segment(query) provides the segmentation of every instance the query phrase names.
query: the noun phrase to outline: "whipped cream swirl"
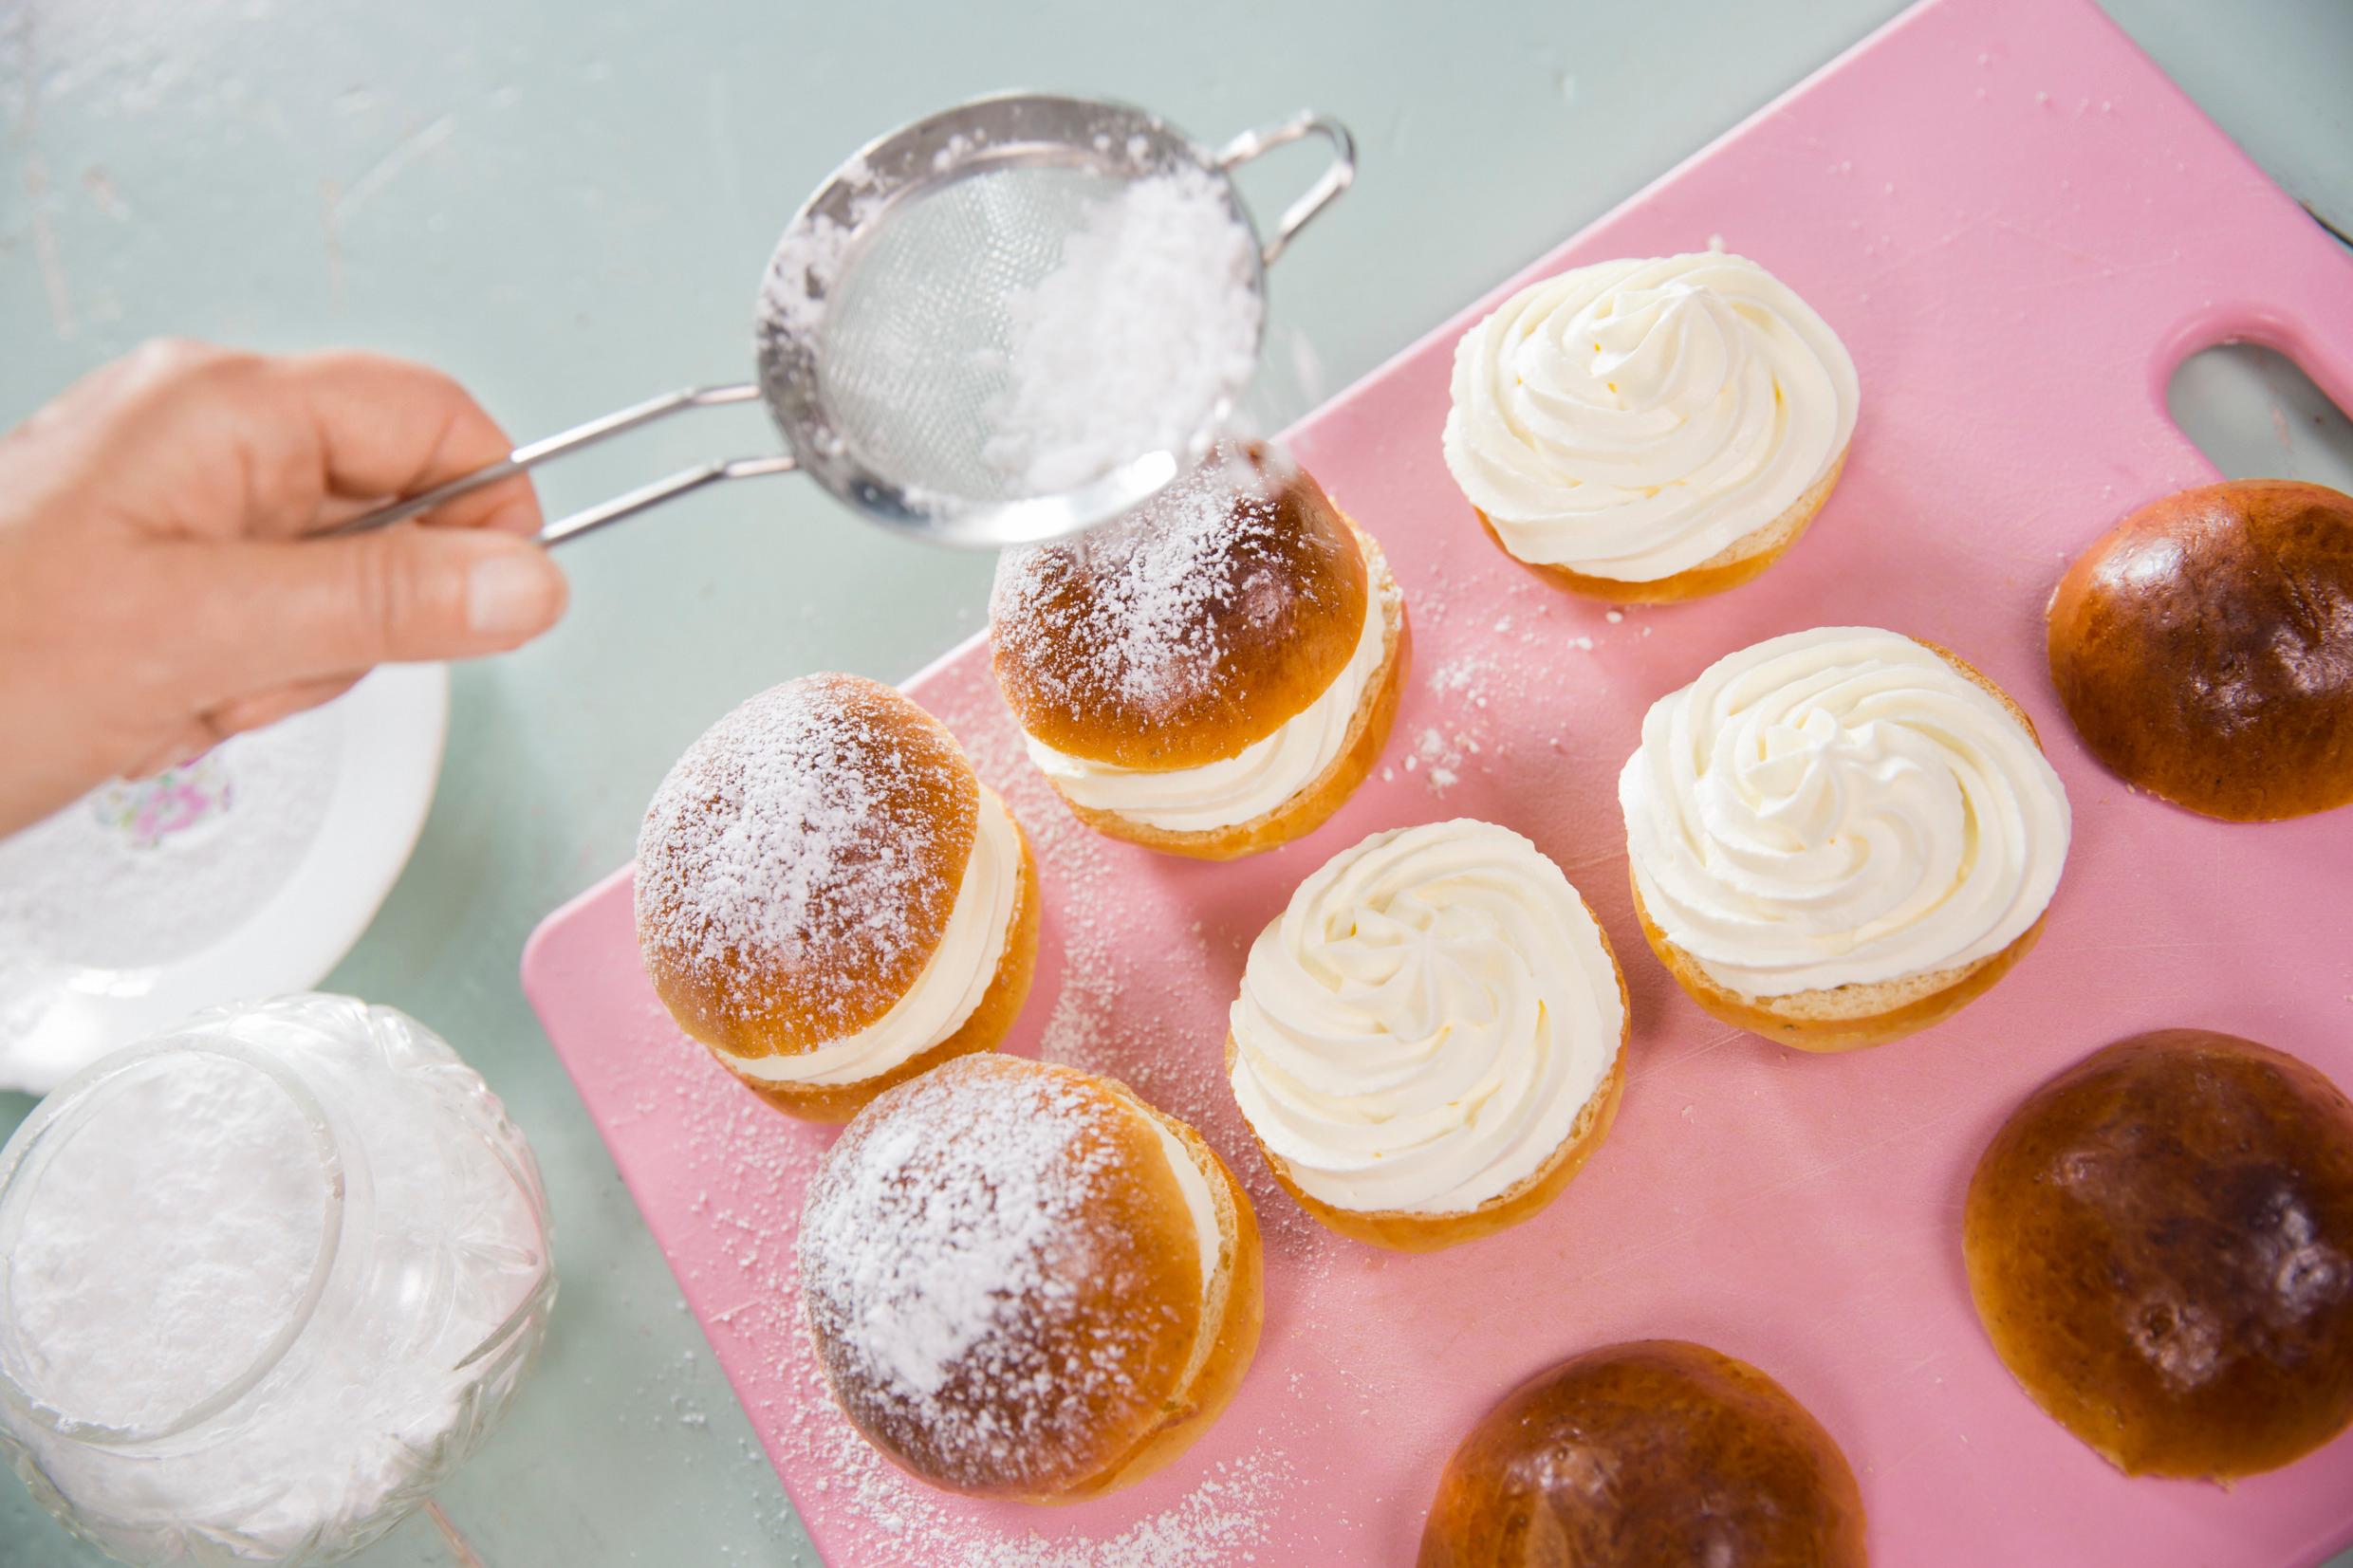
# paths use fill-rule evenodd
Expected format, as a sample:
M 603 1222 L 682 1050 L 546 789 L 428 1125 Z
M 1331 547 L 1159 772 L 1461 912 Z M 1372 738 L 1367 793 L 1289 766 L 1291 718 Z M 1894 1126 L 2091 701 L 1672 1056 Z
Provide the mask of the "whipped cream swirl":
M 2033 926 L 2054 895 L 2070 839 L 2070 809 L 2060 780 L 2029 732 L 2003 704 L 1932 649 L 1891 631 L 1831 626 L 1775 637 L 1728 655 L 1651 709 L 1619 783 L 1634 879 L 1653 923 L 1718 984 L 1753 998 L 1885 982 L 1962 966 L 1999 952 Z
M 1655 581 L 1696 566 L 1769 524 L 1828 474 L 1844 451 L 1856 423 L 1859 391 L 1853 362 L 1836 335 L 1796 294 L 1753 262 L 1732 254 L 1695 253 L 1658 259 L 1613 261 L 1576 269 L 1523 289 L 1467 333 L 1457 344 L 1442 450 L 1456 483 L 1519 559 L 1620 581 Z
M 859 1083 L 885 1073 L 954 1035 L 976 1009 L 993 980 L 1009 941 L 1013 908 L 1024 879 L 1024 847 L 1013 819 L 997 796 L 984 785 L 979 788 L 974 838 L 939 944 L 909 989 L 881 1017 L 852 1034 L 802 1053 L 741 1057 L 713 1046 L 736 1074 L 758 1081 L 828 1086 Z
M 1470 1211 L 1536 1173 L 1566 1139 L 1618 1059 L 1626 1019 L 1615 963 L 1585 904 L 1555 864 L 1517 833 L 1482 821 L 1460 820 L 1375 834 L 1311 875 L 1253 945 L 1230 1022 L 1235 1048 L 1230 1078 L 1240 1107 L 1257 1135 L 1304 1192 L 1350 1210 L 1444 1214 Z

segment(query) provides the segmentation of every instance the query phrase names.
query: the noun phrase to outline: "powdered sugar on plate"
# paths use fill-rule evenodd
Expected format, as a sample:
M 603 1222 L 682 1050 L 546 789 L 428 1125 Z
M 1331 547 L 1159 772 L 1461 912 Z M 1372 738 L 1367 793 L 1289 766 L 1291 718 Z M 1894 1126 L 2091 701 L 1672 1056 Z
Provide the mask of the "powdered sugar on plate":
M 306 854 L 325 813 L 342 740 L 340 715 L 321 709 L 226 742 L 197 761 L 151 780 L 110 784 L 51 817 L 0 842 L 0 1005 L 11 988 L 9 968 L 42 964 L 95 969 L 134 969 L 168 963 L 216 943 L 287 883 Z
M 986 411 L 985 460 L 1028 495 L 1066 492 L 1148 452 L 1185 451 L 1207 434 L 1248 383 L 1255 365 L 1263 315 L 1256 248 L 1220 176 L 1194 166 L 1131 182 L 1096 205 L 1078 228 L 1066 235 L 1055 269 L 1007 300 L 1009 385 Z

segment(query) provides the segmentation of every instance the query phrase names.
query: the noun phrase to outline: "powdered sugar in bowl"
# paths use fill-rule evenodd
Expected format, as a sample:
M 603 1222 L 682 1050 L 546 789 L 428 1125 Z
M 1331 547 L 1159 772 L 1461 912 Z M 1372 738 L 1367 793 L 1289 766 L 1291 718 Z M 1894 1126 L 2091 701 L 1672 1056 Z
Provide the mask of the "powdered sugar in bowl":
M 57 1090 L 0 1153 L 0 1447 L 43 1503 L 75 1533 L 131 1563 L 333 1561 L 374 1540 L 419 1503 L 475 1448 L 507 1410 L 541 1342 L 555 1292 L 546 1202 L 530 1150 L 481 1079 L 437 1037 L 403 1014 L 345 998 L 306 994 L 203 1012 L 168 1035 L 104 1058 Z

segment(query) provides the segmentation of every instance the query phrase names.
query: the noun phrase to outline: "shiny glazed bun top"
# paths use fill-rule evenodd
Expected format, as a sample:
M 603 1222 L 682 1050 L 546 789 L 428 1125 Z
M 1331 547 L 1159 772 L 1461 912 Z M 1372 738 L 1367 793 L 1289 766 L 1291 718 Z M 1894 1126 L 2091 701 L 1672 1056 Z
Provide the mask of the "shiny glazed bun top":
M 2137 511 L 2081 556 L 2065 574 L 2048 607 L 2048 654 L 2053 680 L 2088 749 L 2123 780 L 2197 812 L 2234 821 L 2274 820 L 2353 802 L 2353 498 L 2320 486 L 2278 480 L 2247 480 L 2185 490 Z
M 650 805 L 639 837 L 636 905 L 642 954 L 658 994 L 689 1031 L 739 1056 L 806 1050 L 873 1024 L 911 987 L 938 946 L 975 839 L 979 784 L 954 740 L 935 719 L 896 691 L 858 676 L 827 673 L 798 678 L 749 699 L 708 729 L 674 766 Z
M 1368 570 L 1352 530 L 1312 478 L 1252 443 L 1217 447 L 1199 469 L 1127 517 L 1072 540 L 1009 551 L 1000 560 L 991 603 L 994 675 L 1025 731 L 1055 750 L 1090 761 L 1153 770 L 1194 767 L 1233 756 L 1307 708 L 1339 675 L 1354 652 L 1370 608 Z
M 1854 1474 L 1835 1442 L 1807 1411 L 1761 1370 L 1705 1347 L 1673 1339 L 1606 1346 L 1570 1358 L 1522 1386 L 1481 1419 L 1448 1463 L 1425 1528 L 1418 1568 L 1862 1568 L 1866 1561 L 1863 1509 Z
M 1123 1456 L 1160 1423 L 1192 1365 L 1204 1309 L 1200 1251 L 1190 1212 L 1149 1117 L 1108 1080 L 1033 1060 L 990 1055 L 956 1059 L 876 1098 L 828 1152 L 806 1201 L 798 1245 L 800 1274 L 822 1362 L 838 1400 L 860 1430 L 906 1467 L 932 1482 L 971 1494 L 1042 1497 L 1065 1491 Z
M 2125 1472 L 2226 1480 L 2281 1466 L 2334 1436 L 2353 1419 L 2353 1104 L 2312 1065 L 2248 1040 L 2204 1030 L 2175 1028 L 2107 1045 L 2031 1094 L 2002 1126 L 1977 1165 L 1965 1204 L 1964 1249 L 1973 1298 L 1995 1350 L 2029 1394 L 2063 1425 Z

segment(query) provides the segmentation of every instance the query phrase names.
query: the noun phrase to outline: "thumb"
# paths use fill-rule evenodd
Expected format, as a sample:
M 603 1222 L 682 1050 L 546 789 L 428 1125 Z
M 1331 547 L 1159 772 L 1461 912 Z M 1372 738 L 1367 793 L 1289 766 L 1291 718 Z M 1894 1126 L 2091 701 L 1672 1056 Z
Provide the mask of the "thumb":
M 251 542 L 205 552 L 219 561 L 202 618 L 208 624 L 204 646 L 223 655 L 218 678 L 239 691 L 353 673 L 380 663 L 464 658 L 514 649 L 552 626 L 566 606 L 565 579 L 541 547 L 529 540 L 492 530 L 400 526 L 345 538 Z

